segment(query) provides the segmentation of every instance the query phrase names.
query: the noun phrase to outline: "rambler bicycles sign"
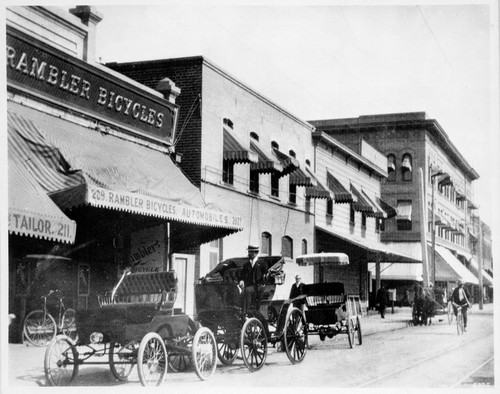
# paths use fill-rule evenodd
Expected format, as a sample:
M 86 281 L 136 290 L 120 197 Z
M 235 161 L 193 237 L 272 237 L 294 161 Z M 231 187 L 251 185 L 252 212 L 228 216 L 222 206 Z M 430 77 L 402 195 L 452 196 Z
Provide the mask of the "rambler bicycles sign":
M 178 107 L 167 101 L 139 89 L 86 63 L 40 43 L 35 43 L 33 38 L 28 38 L 13 29 L 8 29 L 6 53 L 8 82 L 10 86 L 19 88 L 26 93 L 42 95 L 68 106 L 73 106 L 77 109 L 104 118 L 111 123 L 116 123 L 121 126 L 165 143 L 171 143 L 174 133 Z

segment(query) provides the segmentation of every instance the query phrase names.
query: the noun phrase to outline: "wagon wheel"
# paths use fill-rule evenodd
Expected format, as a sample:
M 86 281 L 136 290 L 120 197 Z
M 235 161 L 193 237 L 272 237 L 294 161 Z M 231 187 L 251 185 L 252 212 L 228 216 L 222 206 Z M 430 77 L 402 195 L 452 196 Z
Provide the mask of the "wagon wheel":
M 237 357 L 238 349 L 238 345 L 237 341 L 232 340 L 233 336 L 228 334 L 228 332 L 226 328 L 222 326 L 218 326 L 217 331 L 217 355 L 222 364 L 227 365 L 231 365 Z
M 292 308 L 287 317 L 284 329 L 284 344 L 286 353 L 291 363 L 294 364 L 301 362 L 305 356 L 307 348 L 307 327 L 304 315 L 298 308 Z
M 251 372 L 258 370 L 263 366 L 267 356 L 267 338 L 263 324 L 256 318 L 250 318 L 244 323 L 241 334 L 240 343 L 241 353 L 244 363 Z
M 78 340 L 78 335 L 76 325 L 76 313 L 74 309 L 68 307 L 63 314 L 62 319 L 62 333 L 66 335 L 72 339 L 76 344 Z
M 190 354 L 186 354 L 178 353 L 170 351 L 168 354 L 168 368 L 174 373 L 186 371 L 191 365 L 192 359 Z M 174 337 L 171 325 L 167 324 L 160 327 L 157 332 L 166 344 L 168 340 L 169 341 L 173 341 L 177 345 L 181 344 L 187 346 L 186 341 L 187 338 L 192 338 L 195 328 L 191 325 L 188 324 L 187 331 L 187 335 L 184 340 Z
M 130 342 L 122 346 L 117 343 L 110 343 L 109 354 L 109 360 L 110 370 L 115 378 L 119 381 L 127 381 L 129 376 L 133 369 L 137 361 L 137 355 L 136 342 Z
M 44 369 L 46 378 L 49 385 L 54 386 L 69 386 L 78 373 L 78 353 L 74 344 L 66 335 L 58 335 L 54 341 L 52 341 L 46 350 L 44 360 Z
M 163 340 L 156 332 L 150 332 L 144 336 L 140 343 L 137 360 L 138 372 L 141 383 L 143 386 L 160 385 L 164 378 L 167 372 L 167 354 L 165 345 Z
M 357 325 L 356 330 L 357 328 L 358 345 L 362 345 L 362 331 L 359 316 L 357 316 Z
M 217 365 L 216 344 L 215 338 L 211 330 L 206 327 L 202 327 L 197 330 L 192 343 L 192 359 L 196 374 L 202 380 L 208 380 L 214 373 Z
M 56 335 L 56 323 L 53 317 L 48 313 L 46 313 L 42 310 L 36 310 L 29 313 L 26 317 L 23 324 L 23 333 L 27 340 L 32 344 L 36 346 L 46 346 Z
M 355 336 L 355 330 L 354 323 L 352 318 L 348 318 L 347 327 L 347 332 L 349 344 L 350 348 L 354 348 L 355 344 L 355 340 L 354 342 Z

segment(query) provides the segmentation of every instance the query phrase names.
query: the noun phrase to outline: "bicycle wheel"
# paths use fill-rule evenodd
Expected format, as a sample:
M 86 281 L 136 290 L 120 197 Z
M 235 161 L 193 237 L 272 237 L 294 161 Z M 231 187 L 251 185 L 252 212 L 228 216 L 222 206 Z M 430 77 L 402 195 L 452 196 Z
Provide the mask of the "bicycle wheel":
M 55 340 L 50 343 L 46 350 L 44 360 L 44 370 L 47 381 L 51 386 L 68 386 L 78 374 L 78 354 L 76 347 L 68 337 L 64 335 L 58 335 Z
M 29 313 L 26 317 L 23 324 L 23 333 L 27 340 L 32 344 L 36 346 L 45 346 L 56 336 L 56 323 L 53 317 L 48 313 L 46 313 L 42 310 L 36 310 Z
M 68 307 L 63 314 L 62 319 L 62 333 L 66 335 L 73 340 L 76 344 L 78 340 L 78 335 L 76 327 L 76 313 L 74 309 Z
M 457 331 L 458 335 L 462 335 L 464 331 L 464 325 L 463 316 L 461 311 L 459 308 L 459 310 L 457 313 Z

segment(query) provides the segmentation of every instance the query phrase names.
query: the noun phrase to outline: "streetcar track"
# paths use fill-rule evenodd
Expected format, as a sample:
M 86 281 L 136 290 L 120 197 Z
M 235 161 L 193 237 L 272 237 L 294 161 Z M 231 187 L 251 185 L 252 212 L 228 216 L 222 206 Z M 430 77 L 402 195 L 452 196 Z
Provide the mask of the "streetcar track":
M 369 381 L 356 386 L 354 387 L 365 387 L 369 386 L 374 383 L 381 381 L 387 378 L 408 370 L 412 368 L 420 365 L 437 358 L 447 355 L 447 352 L 457 349 L 463 346 L 463 342 L 460 342 L 444 349 L 437 354 L 432 355 L 426 358 L 405 366 L 397 370 L 388 373 L 382 376 L 378 376 L 378 377 Z M 468 345 L 480 340 L 488 336 L 494 335 L 492 333 L 489 333 L 476 337 L 467 342 Z M 494 359 L 494 356 L 490 357 Z M 482 367 L 485 364 L 481 364 Z
M 494 360 L 494 356 L 491 356 L 490 358 L 481 364 L 470 373 L 466 376 L 457 382 L 453 387 L 457 387 L 461 385 L 472 376 L 479 370 L 487 364 L 493 360 Z

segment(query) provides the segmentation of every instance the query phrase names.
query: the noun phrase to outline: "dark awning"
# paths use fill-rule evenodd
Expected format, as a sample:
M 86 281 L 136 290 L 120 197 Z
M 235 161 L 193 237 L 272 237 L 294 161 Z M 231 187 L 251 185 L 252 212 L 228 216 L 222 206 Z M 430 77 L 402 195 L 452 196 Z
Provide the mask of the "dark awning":
M 316 179 L 312 173 L 306 167 L 305 171 L 299 167 L 289 175 L 289 180 L 290 184 L 293 184 L 298 186 L 311 187 L 316 186 L 318 183 Z
M 228 161 L 239 163 L 256 163 L 258 160 L 258 155 L 254 152 L 248 149 L 244 148 L 243 144 L 239 142 L 236 136 L 228 130 L 224 129 L 223 134 L 223 160 Z
M 289 174 L 299 168 L 299 163 L 297 159 L 293 157 L 287 155 L 279 150 L 275 148 L 272 149 L 273 153 L 274 154 L 283 167 L 283 169 L 281 173 L 281 177 L 282 176 Z
M 250 164 L 250 169 L 259 173 L 263 173 L 282 172 L 283 170 L 283 165 L 276 160 L 272 159 L 267 155 L 266 155 L 261 147 L 257 141 L 251 139 L 250 144 L 251 150 L 257 154 L 258 158 L 258 162 Z
M 148 147 L 124 140 L 113 135 L 105 134 L 51 115 L 10 102 L 8 114 L 8 130 L 12 145 L 12 153 L 24 161 L 41 185 L 59 207 L 68 208 L 85 205 L 117 211 L 122 211 L 184 223 L 225 229 L 221 236 L 227 235 L 241 229 L 241 217 L 222 210 L 213 205 L 206 205 L 199 190 L 189 181 L 168 155 Z
M 356 201 L 352 194 L 327 170 L 327 183 L 328 187 L 334 195 L 334 199 L 335 203 L 350 203 Z
M 76 222 L 68 218 L 51 199 L 29 172 L 27 168 L 9 151 L 8 199 L 8 229 L 9 233 L 45 239 L 59 242 L 74 243 L 76 232 Z
M 378 197 L 376 197 L 376 199 L 378 203 L 385 212 L 386 212 L 387 216 L 386 218 L 391 218 L 396 216 L 397 215 L 397 211 L 396 208 L 395 208 L 385 201 Z
M 362 188 L 361 192 L 368 202 L 372 205 L 373 211 L 373 213 L 367 213 L 367 216 L 379 218 L 387 218 L 387 214 L 378 203 L 375 197 L 370 197 L 368 193 L 363 189 Z
M 370 214 L 374 214 L 375 212 L 373 207 L 367 199 L 357 190 L 355 186 L 351 184 L 350 186 L 351 190 L 356 198 L 357 198 L 357 202 L 353 203 L 354 210 L 366 213 L 367 215 Z

